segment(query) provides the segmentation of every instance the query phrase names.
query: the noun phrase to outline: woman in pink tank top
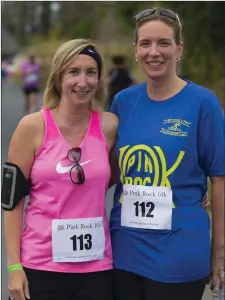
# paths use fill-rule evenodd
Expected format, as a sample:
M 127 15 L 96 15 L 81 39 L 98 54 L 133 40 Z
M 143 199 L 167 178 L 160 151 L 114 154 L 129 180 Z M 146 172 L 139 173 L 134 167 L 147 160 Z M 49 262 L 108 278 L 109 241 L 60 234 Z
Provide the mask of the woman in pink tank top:
M 21 120 L 12 138 L 9 150 L 8 161 L 19 166 L 25 177 L 31 179 L 30 200 L 26 209 L 23 231 L 21 235 L 24 203 L 24 198 L 19 203 L 15 209 L 4 213 L 5 230 L 8 258 L 8 265 L 15 271 L 9 272 L 9 290 L 11 298 L 17 300 L 29 299 L 34 300 L 113 300 L 112 277 L 112 254 L 109 227 L 106 214 L 105 199 L 110 177 L 109 153 L 115 143 L 118 123 L 117 117 L 110 113 L 99 110 L 106 98 L 105 91 L 102 56 L 95 44 L 84 39 L 76 39 L 63 44 L 57 51 L 53 59 L 52 66 L 44 96 L 44 106 L 40 112 L 28 115 Z

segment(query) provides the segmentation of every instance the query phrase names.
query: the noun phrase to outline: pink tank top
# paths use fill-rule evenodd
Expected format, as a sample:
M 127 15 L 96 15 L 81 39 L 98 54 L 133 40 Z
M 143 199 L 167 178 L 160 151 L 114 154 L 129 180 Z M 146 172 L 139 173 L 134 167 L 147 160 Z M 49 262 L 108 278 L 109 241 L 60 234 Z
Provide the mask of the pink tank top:
M 45 134 L 42 146 L 35 158 L 31 173 L 32 186 L 30 192 L 30 201 L 26 210 L 25 222 L 21 240 L 21 262 L 24 267 L 41 270 L 74 273 L 84 273 L 112 269 L 112 255 L 111 242 L 108 221 L 105 206 L 105 199 L 110 177 L 110 167 L 108 157 L 108 150 L 105 138 L 101 128 L 100 117 L 100 113 L 95 111 L 91 111 L 88 129 L 85 137 L 80 146 L 82 152 L 80 162 L 85 174 L 85 181 L 82 185 L 73 184 L 70 178 L 69 169 L 74 164 L 67 159 L 67 154 L 71 147 L 64 139 L 53 117 L 51 110 L 43 108 L 42 112 L 45 124 Z M 95 260 L 82 262 L 53 262 L 52 229 L 52 219 L 63 220 L 87 218 L 96 218 L 102 216 L 105 238 L 103 254 L 103 258 Z

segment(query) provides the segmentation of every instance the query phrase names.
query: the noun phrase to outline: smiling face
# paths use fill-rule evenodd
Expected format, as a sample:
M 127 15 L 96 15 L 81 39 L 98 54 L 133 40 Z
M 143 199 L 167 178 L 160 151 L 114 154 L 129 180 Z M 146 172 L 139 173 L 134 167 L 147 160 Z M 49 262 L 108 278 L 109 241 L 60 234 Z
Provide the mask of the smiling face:
M 159 80 L 168 76 L 170 76 L 176 73 L 176 60 L 181 57 L 183 46 L 183 44 L 177 45 L 175 41 L 174 34 L 174 29 L 161 20 L 151 20 L 141 25 L 138 30 L 138 37 L 137 42 L 135 46 L 135 53 L 138 60 L 143 71 L 149 79 L 155 80 Z
M 61 88 L 62 98 L 70 99 L 75 104 L 81 104 L 90 103 L 96 92 L 98 88 L 98 81 L 99 83 L 98 74 L 98 70 L 96 61 L 88 55 L 78 54 L 74 59 L 67 67 L 64 71 L 62 75 L 61 84 Z

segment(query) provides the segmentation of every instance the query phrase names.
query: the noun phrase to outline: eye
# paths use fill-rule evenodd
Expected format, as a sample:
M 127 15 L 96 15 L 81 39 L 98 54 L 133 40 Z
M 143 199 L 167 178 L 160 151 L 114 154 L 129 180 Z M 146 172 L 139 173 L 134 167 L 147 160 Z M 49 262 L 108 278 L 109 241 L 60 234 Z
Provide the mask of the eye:
M 69 74 L 74 74 L 75 75 L 79 74 L 79 70 L 77 69 L 73 69 L 69 71 Z
M 166 41 L 160 41 L 159 44 L 163 46 L 169 46 L 170 44 L 170 42 Z
M 93 76 L 97 75 L 97 71 L 95 70 L 88 70 L 88 73 L 87 71 L 88 75 Z
M 141 48 L 142 47 L 149 46 L 150 43 L 148 41 L 144 41 L 140 43 Z

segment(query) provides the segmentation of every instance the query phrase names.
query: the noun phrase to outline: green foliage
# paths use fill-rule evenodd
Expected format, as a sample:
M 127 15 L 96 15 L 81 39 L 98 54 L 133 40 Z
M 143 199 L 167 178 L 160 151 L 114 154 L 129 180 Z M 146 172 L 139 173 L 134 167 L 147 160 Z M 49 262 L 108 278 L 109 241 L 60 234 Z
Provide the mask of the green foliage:
M 135 15 L 140 9 L 140 2 L 127 2 L 119 1 L 117 2 L 116 3 L 116 13 L 118 17 L 119 20 L 123 22 L 120 23 L 124 24 L 124 28 L 125 26 L 127 29 L 131 29 L 134 25 L 134 20 L 133 18 Z
M 54 28 L 51 29 L 49 33 L 49 36 L 51 40 L 59 40 L 62 34 L 62 23 L 58 21 L 55 25 Z
M 107 42 L 96 40 L 102 49 L 105 57 L 107 71 L 110 67 L 110 57 L 114 54 L 122 54 L 126 56 L 128 65 L 140 82 L 145 79 L 141 73 L 135 61 L 132 45 L 133 40 L 134 16 L 139 12 L 150 7 L 167 7 L 177 12 L 181 17 L 183 25 L 183 32 L 185 48 L 181 66 L 181 75 L 200 84 L 204 85 L 214 90 L 225 104 L 225 36 L 224 32 L 225 24 L 225 2 L 207 1 L 208 2 L 170 1 L 165 2 L 161 1 L 145 2 L 138 1 L 128 2 L 120 1 L 114 2 L 109 5 L 98 2 L 88 2 L 87 5 L 82 2 L 78 1 L 75 3 L 68 3 L 51 28 L 48 36 L 49 40 L 46 42 L 42 40 L 41 32 L 37 35 L 31 35 L 28 40 L 29 44 L 29 51 L 33 51 L 42 58 L 48 69 L 52 57 L 60 40 L 74 38 L 83 37 L 90 38 L 98 35 L 103 20 L 107 15 L 110 9 L 115 10 L 115 20 L 107 26 L 115 26 L 117 29 L 118 42 Z M 67 19 L 67 15 L 70 11 L 70 19 L 73 19 L 72 8 L 74 8 L 74 21 L 67 24 L 61 20 Z M 48 27 L 47 23 L 44 27 Z M 11 10 L 7 12 L 10 14 Z
M 84 37 L 87 38 L 91 38 L 92 36 L 92 16 L 93 15 L 89 14 L 90 15 L 84 18 L 78 23 L 74 26 L 73 33 L 73 37 L 71 38 L 80 38 Z
M 99 25 L 100 23 L 100 22 L 105 16 L 106 12 L 106 8 L 102 5 L 101 7 L 100 5 L 98 12 L 98 16 L 95 16 L 94 15 L 90 13 L 74 25 L 73 24 L 72 36 L 71 34 L 70 38 L 79 38 L 83 37 L 88 38 L 92 38 L 93 34 L 93 23 L 97 21 Z M 100 18 L 98 20 L 94 20 L 95 17 L 96 17 Z

